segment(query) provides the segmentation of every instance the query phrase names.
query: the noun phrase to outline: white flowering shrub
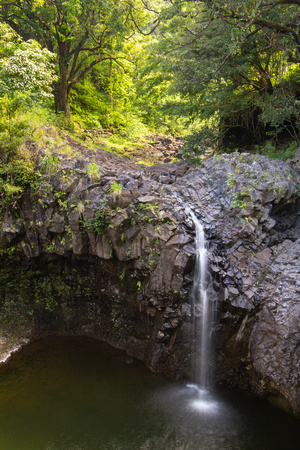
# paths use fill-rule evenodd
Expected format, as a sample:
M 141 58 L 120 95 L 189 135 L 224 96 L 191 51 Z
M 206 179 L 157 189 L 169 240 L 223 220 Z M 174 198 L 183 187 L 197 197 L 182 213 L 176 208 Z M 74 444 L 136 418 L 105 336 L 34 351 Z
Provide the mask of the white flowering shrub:
M 52 96 L 52 86 L 55 79 L 55 69 L 54 62 L 55 55 L 46 49 L 42 49 L 40 45 L 35 40 L 29 40 L 26 42 L 22 42 L 17 45 L 15 44 L 13 49 L 6 41 L 6 49 L 11 50 L 0 59 L 0 95 L 8 94 L 10 97 L 17 91 L 22 92 L 39 97 L 48 97 Z

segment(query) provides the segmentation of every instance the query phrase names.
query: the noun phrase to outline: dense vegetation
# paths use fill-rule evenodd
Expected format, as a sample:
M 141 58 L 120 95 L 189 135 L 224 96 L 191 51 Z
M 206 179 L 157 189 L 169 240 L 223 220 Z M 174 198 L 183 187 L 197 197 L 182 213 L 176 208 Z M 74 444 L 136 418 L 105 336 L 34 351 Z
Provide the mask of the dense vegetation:
M 197 163 L 208 147 L 218 151 L 240 151 L 263 152 L 272 157 L 288 158 L 295 155 L 300 139 L 300 0 L 230 0 L 224 3 L 214 0 L 192 1 L 170 0 L 0 0 L 0 193 L 3 201 L 16 199 L 25 186 L 37 182 L 38 175 L 33 165 L 33 152 L 43 145 L 51 156 L 63 130 L 97 144 L 97 137 L 109 132 L 108 145 L 121 149 L 140 138 L 155 133 L 188 135 L 183 151 L 183 156 Z M 53 139 L 45 138 L 43 131 L 49 125 L 53 125 Z

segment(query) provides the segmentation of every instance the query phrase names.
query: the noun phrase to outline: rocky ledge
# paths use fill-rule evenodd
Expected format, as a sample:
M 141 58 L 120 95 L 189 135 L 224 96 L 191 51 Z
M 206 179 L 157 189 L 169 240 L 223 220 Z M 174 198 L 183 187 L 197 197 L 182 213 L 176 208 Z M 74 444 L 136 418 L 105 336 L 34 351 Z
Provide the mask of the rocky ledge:
M 299 386 L 300 247 L 299 172 L 288 163 L 270 160 L 264 157 L 237 153 L 210 158 L 197 168 L 190 168 L 183 162 L 147 168 L 128 163 L 100 151 L 85 158 L 60 157 L 56 170 L 46 169 L 38 186 L 26 192 L 17 206 L 2 211 L 1 227 L 0 318 L 1 322 L 0 351 L 2 358 L 19 345 L 47 335 L 86 335 L 105 341 L 144 361 L 151 370 L 176 378 L 191 375 L 192 314 L 190 302 L 194 262 L 194 227 L 186 208 L 190 206 L 204 226 L 208 240 L 210 269 L 218 302 L 218 319 L 214 329 L 216 348 L 216 383 L 249 390 L 269 398 L 287 410 L 297 415 L 300 409 Z M 41 166 L 45 161 L 42 154 L 36 164 Z

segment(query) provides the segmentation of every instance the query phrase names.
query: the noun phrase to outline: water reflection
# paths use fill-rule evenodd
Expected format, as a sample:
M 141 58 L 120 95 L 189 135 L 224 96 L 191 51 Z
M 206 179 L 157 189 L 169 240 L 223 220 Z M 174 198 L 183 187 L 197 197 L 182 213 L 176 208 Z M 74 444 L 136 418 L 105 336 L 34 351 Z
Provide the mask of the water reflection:
M 0 450 L 7 450 L 111 450 L 187 450 L 191 449 L 204 450 L 224 449 L 235 450 L 293 450 L 299 447 L 298 422 L 293 418 L 249 397 L 234 396 L 228 393 L 214 393 L 199 389 L 197 385 L 175 383 L 149 372 L 137 361 L 128 359 L 124 354 L 105 345 L 88 339 L 70 338 L 51 338 L 33 344 L 12 357 L 8 364 L 0 368 Z

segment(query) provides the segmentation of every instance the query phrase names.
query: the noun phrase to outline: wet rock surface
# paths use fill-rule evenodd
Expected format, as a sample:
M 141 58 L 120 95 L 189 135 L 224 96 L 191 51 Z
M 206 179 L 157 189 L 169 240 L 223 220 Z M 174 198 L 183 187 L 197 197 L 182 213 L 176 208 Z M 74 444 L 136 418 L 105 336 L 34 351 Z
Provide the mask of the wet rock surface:
M 300 408 L 299 391 L 300 244 L 299 173 L 291 164 L 248 154 L 219 155 L 209 159 L 196 169 L 182 162 L 146 167 L 137 166 L 101 151 L 93 155 L 87 150 L 84 158 L 61 158 L 58 170 L 52 174 L 45 175 L 38 189 L 26 192 L 17 211 L 8 210 L 2 211 L 1 238 L 1 351 L 4 355 L 20 341 L 31 340 L 51 334 L 64 334 L 92 336 L 105 341 L 144 361 L 151 370 L 177 379 L 191 373 L 191 342 L 192 316 L 190 300 L 194 263 L 194 228 L 186 207 L 193 210 L 204 226 L 208 240 L 210 269 L 218 297 L 218 319 L 214 331 L 217 352 L 216 375 L 218 383 L 250 390 L 268 397 L 296 415 Z M 94 179 L 88 166 L 90 158 L 98 166 L 100 176 Z M 82 145 L 70 141 L 70 145 Z

